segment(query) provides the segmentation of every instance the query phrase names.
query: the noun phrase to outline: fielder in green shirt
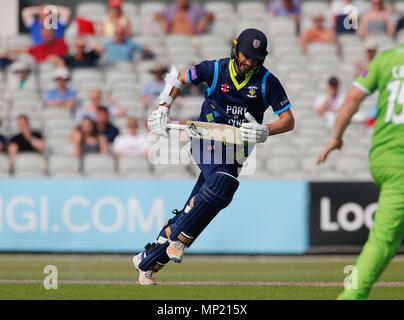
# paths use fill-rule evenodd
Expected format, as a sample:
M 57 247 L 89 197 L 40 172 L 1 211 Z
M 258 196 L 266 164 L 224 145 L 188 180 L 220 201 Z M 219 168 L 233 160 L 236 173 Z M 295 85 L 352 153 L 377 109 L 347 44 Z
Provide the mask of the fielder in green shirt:
M 357 110 L 363 99 L 375 91 L 379 90 L 377 113 L 369 158 L 371 173 L 375 182 L 380 190 L 378 209 L 375 215 L 373 226 L 370 231 L 368 239 L 356 263 L 357 287 L 346 288 L 338 299 L 367 299 L 373 285 L 395 255 L 404 238 L 404 45 L 385 51 L 378 54 L 354 83 L 347 95 L 337 117 L 330 141 L 319 157 L 318 163 L 324 162 L 331 151 L 342 148 L 342 136 L 353 115 Z

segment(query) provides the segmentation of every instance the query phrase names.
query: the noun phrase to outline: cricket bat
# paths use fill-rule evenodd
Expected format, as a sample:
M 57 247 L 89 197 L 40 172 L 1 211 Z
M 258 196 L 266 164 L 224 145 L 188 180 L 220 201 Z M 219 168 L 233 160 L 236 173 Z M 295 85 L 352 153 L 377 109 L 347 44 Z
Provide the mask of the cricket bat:
M 224 124 L 194 121 L 188 120 L 186 124 L 172 123 L 168 124 L 168 128 L 171 130 L 183 130 L 187 132 L 191 138 L 196 138 L 203 139 L 212 140 L 234 144 L 243 145 L 244 143 L 241 139 L 239 128 Z

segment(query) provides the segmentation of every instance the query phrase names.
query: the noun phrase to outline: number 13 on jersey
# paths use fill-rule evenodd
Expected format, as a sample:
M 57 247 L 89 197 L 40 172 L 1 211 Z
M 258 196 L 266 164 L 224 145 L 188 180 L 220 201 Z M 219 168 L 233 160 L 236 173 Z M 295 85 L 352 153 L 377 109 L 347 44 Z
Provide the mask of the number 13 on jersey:
M 387 110 L 385 118 L 385 122 L 391 122 L 395 124 L 404 124 L 404 80 L 395 80 L 388 83 L 387 88 L 390 92 L 388 100 Z M 394 113 L 399 111 L 400 109 L 400 113 Z

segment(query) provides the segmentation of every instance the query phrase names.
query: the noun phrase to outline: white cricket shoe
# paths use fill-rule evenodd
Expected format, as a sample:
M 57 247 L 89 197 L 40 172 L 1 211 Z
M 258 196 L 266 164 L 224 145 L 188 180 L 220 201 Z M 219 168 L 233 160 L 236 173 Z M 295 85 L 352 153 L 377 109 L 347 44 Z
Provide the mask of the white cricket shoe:
M 170 259 L 174 261 L 174 262 L 181 263 L 184 253 L 184 251 L 187 247 L 187 245 L 186 245 L 180 241 L 170 241 L 169 239 L 170 245 L 167 247 L 166 252 L 167 254 Z
M 142 256 L 141 258 L 142 253 L 138 253 L 140 254 L 134 256 L 132 260 L 133 262 L 134 267 L 136 268 L 139 273 L 139 283 L 142 285 L 156 285 L 156 281 L 155 281 L 153 276 L 154 272 L 153 270 L 144 271 L 139 268 L 139 265 L 142 260 Z

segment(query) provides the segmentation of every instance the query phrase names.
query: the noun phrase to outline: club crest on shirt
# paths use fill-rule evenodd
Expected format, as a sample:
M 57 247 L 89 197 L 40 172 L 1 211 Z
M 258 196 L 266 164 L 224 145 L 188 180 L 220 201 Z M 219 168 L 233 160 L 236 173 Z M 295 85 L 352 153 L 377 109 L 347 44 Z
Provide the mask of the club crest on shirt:
M 260 40 L 256 39 L 254 39 L 253 42 L 253 47 L 256 49 L 260 46 L 261 42 Z
M 249 89 L 247 97 L 252 98 L 256 98 L 257 96 L 256 97 L 257 89 L 259 89 L 255 86 L 249 86 L 248 89 Z

